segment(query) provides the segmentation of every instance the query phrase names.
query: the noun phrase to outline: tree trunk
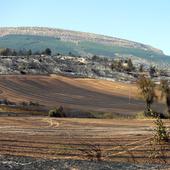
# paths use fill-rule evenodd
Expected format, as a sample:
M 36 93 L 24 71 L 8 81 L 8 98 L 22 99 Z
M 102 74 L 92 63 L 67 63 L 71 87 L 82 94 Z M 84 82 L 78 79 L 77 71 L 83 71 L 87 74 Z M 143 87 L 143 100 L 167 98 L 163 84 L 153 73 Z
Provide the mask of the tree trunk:
M 170 114 L 170 96 L 169 94 L 166 98 L 166 102 L 168 114 Z
M 146 106 L 145 111 L 146 116 L 148 116 L 148 114 L 151 110 L 151 104 L 148 102 L 146 102 Z
M 147 106 L 146 107 L 147 111 L 150 111 L 151 106 L 149 102 L 147 102 Z

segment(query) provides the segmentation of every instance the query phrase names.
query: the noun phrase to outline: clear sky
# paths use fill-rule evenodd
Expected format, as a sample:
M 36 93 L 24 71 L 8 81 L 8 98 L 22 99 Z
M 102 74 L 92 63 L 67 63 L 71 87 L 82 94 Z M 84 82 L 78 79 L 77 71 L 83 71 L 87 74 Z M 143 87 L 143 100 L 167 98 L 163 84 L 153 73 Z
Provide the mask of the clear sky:
M 69 29 L 73 30 L 103 34 L 135 41 L 145 43 L 161 49 L 167 54 L 170 55 L 170 0 L 0 0 L 0 27 L 9 26 L 40 26 L 60 28 Z

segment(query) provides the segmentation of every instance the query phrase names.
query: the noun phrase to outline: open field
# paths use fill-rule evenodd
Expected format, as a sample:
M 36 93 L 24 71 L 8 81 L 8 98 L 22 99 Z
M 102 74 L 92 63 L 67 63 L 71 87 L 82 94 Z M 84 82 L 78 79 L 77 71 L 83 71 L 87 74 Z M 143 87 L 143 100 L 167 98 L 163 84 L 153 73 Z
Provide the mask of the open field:
M 144 102 L 137 98 L 137 87 L 134 85 L 108 81 L 104 80 L 86 79 L 74 78 L 70 78 L 59 76 L 33 76 L 29 75 L 25 76 L 14 76 L 10 75 L 8 76 L 0 76 L 0 98 L 5 98 L 11 101 L 17 102 L 30 101 L 37 102 L 48 107 L 57 107 L 61 105 L 66 108 L 84 110 L 100 111 L 104 112 L 123 113 L 130 114 L 142 111 L 144 107 Z M 159 104 L 155 106 L 162 111 L 163 105 Z
M 137 169 L 131 167 L 134 163 L 138 165 L 157 162 L 162 164 L 165 158 L 166 165 L 170 167 L 170 146 L 167 144 L 163 145 L 163 150 L 165 154 L 163 158 L 154 160 L 147 159 L 153 149 L 150 144 L 154 127 L 153 120 L 121 119 L 91 119 L 69 118 L 51 118 L 43 115 L 47 113 L 40 114 L 41 110 L 37 111 L 31 115 L 29 110 L 22 110 L 16 107 L 1 106 L 2 112 L 0 118 L 0 155 L 11 155 L 8 157 L 0 157 L 0 168 L 5 165 L 16 166 L 37 166 L 37 162 L 47 170 L 47 165 L 50 167 L 60 165 L 61 167 L 67 164 L 76 164 L 80 167 L 87 167 L 89 163 L 84 161 L 92 158 L 87 156 L 89 151 L 93 150 L 93 154 L 99 153 L 103 162 L 91 164 L 88 166 L 95 166 L 96 170 L 101 164 L 101 169 L 109 166 L 111 167 L 118 166 L 118 169 L 126 169 L 124 168 Z M 11 101 L 17 102 L 30 101 L 37 102 L 50 108 L 61 105 L 67 108 L 73 109 L 101 111 L 125 114 L 133 114 L 144 109 L 144 104 L 141 100 L 137 98 L 137 86 L 133 85 L 101 80 L 73 78 L 52 75 L 50 76 L 0 76 L 0 82 L 1 98 L 5 98 Z M 158 104 L 155 108 L 163 109 L 163 105 Z M 170 120 L 165 120 L 165 124 L 170 127 Z M 22 163 L 24 159 L 32 163 Z M 6 112 L 11 112 L 7 117 Z M 120 167 L 117 162 L 121 163 Z M 126 164 L 128 162 L 133 164 Z M 37 116 L 31 116 L 35 114 Z M 74 161 L 80 161 L 75 163 Z
M 106 161 L 110 160 L 114 162 L 126 162 L 128 161 L 132 163 L 145 163 L 149 161 L 148 157 L 150 149 L 150 140 L 152 136 L 153 128 L 153 120 L 113 120 L 79 119 L 69 119 L 59 118 L 59 119 L 44 117 L 0 117 L 0 137 L 0 154 L 5 154 L 23 156 L 28 156 L 49 159 L 77 159 L 81 160 L 86 159 L 85 152 L 82 152 L 81 149 L 91 149 L 90 144 L 98 145 L 101 149 L 102 153 L 102 159 Z M 168 145 L 165 150 L 167 161 L 170 165 L 170 148 Z M 170 125 L 170 120 L 165 120 L 166 125 Z

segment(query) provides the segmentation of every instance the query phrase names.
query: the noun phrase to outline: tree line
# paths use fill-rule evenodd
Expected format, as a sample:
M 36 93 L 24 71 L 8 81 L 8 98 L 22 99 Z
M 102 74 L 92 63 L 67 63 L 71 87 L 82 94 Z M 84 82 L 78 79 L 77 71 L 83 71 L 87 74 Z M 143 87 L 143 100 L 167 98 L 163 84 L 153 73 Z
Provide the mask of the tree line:
M 31 52 L 33 51 L 30 49 L 29 50 L 23 49 L 16 51 L 18 50 L 7 48 L 3 49 L 0 53 L 1 56 L 24 56 L 39 55 L 44 55 L 42 54 L 47 55 L 51 55 L 52 53 L 51 49 L 50 48 L 46 48 L 46 49 L 40 52 L 39 51 L 35 52 Z

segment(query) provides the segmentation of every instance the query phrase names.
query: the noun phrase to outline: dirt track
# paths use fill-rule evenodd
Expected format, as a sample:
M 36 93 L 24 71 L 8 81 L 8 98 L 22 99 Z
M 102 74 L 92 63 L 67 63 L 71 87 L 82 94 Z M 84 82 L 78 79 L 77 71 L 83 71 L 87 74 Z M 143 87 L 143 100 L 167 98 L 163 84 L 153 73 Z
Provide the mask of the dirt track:
M 135 99 L 137 94 L 137 89 L 134 85 L 130 85 L 126 84 L 107 81 L 103 80 L 85 79 L 79 79 L 69 78 L 58 76 L 0 76 L 0 92 L 1 90 L 0 98 L 7 98 L 7 99 L 15 102 L 30 101 L 38 102 L 41 104 L 51 107 L 62 105 L 65 107 L 75 109 L 85 110 L 108 111 L 118 113 L 135 113 L 143 110 L 144 104 L 142 101 Z

